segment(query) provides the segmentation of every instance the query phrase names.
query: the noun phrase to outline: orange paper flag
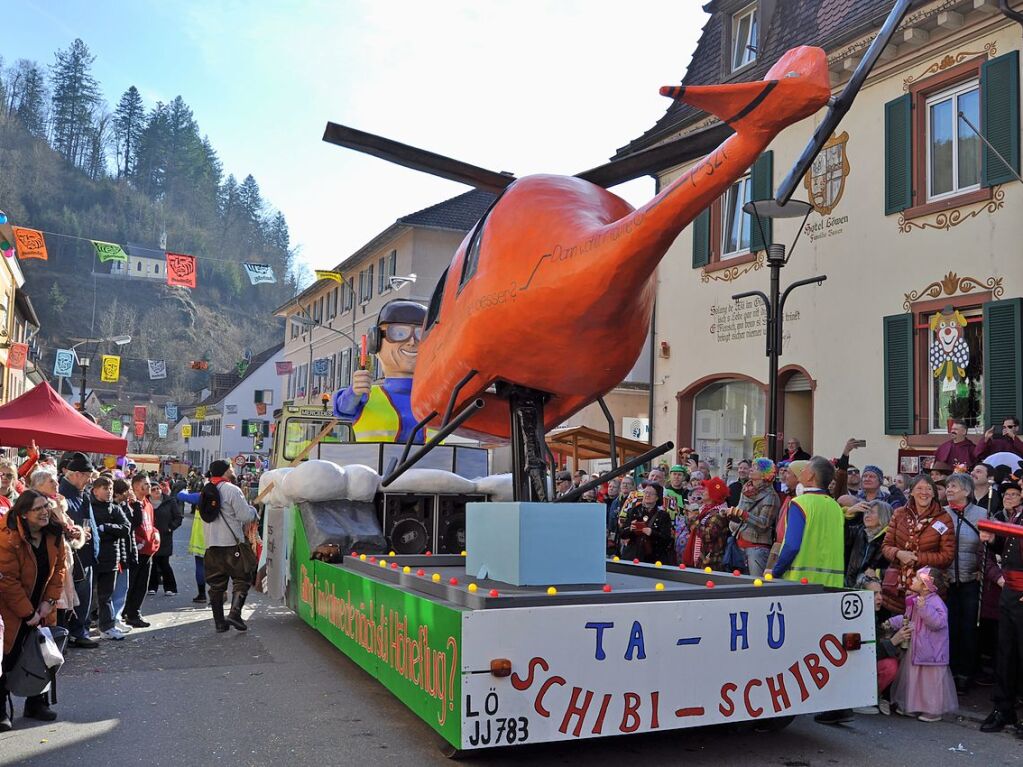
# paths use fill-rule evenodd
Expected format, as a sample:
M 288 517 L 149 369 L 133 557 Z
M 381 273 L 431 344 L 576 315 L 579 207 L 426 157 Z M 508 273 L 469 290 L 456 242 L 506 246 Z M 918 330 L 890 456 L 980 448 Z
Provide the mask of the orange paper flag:
M 196 289 L 196 259 L 189 255 L 166 252 L 166 267 L 167 285 L 172 286 L 178 286 Z
M 45 241 L 42 232 L 32 229 L 14 226 L 12 229 L 14 233 L 17 253 L 19 259 L 35 259 L 48 260 L 48 256 Z

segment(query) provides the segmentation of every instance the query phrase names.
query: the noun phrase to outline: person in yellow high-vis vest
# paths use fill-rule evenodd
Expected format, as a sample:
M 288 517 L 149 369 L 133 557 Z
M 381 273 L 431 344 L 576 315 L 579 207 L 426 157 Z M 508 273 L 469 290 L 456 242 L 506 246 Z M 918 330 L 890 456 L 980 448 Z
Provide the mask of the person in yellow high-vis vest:
M 788 506 L 786 527 L 780 554 L 772 570 L 773 576 L 799 582 L 805 578 L 807 582 L 841 588 L 844 584 L 844 517 L 842 507 L 826 491 L 834 475 L 834 466 L 825 458 L 815 455 L 807 464 L 799 478 L 804 488 L 803 494 L 793 499 Z
M 367 352 L 377 356 L 384 375 L 382 382 L 373 384 L 371 371 L 363 369 L 354 371 L 351 385 L 337 392 L 334 397 L 334 415 L 350 422 L 357 442 L 406 442 L 417 421 L 411 411 L 411 390 L 426 307 L 418 303 L 398 298 L 385 304 L 378 315 L 376 326 L 371 330 L 367 340 Z M 422 429 L 416 436 L 415 443 L 420 444 L 425 440 Z

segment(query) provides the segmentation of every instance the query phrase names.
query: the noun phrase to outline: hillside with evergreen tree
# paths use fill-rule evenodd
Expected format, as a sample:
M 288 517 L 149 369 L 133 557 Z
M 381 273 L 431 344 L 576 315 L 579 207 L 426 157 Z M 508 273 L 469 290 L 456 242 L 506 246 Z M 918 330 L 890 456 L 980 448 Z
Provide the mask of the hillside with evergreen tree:
M 128 333 L 134 341 L 123 349 L 121 388 L 128 391 L 181 396 L 202 386 L 208 374 L 190 370 L 189 360 L 208 359 L 210 372 L 226 370 L 242 359 L 246 350 L 257 352 L 282 338 L 282 326 L 269 312 L 295 293 L 308 270 L 297 267 L 285 216 L 263 199 L 255 177 L 226 175 L 215 149 L 182 97 L 146 106 L 136 86 L 129 84 L 113 110 L 105 103 L 91 71 L 95 57 L 81 40 L 76 40 L 47 66 L 34 61 L 0 62 L 0 207 L 14 224 L 45 231 L 49 261 L 21 261 L 27 280 L 26 288 L 41 318 L 39 365 L 51 371 L 56 348 L 68 348 L 74 339 Z M 171 288 L 159 280 L 111 275 L 111 263 L 99 263 L 89 239 L 163 249 L 197 256 L 197 289 Z M 271 265 L 278 283 L 252 286 L 241 265 L 245 262 Z M 168 379 L 149 382 L 146 358 L 167 359 Z

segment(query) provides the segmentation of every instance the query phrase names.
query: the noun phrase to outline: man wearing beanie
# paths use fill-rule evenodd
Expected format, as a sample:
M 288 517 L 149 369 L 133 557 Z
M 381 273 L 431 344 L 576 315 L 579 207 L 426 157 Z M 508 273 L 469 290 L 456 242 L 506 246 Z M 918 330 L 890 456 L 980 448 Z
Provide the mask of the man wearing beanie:
M 244 549 L 249 546 L 245 534 L 246 527 L 257 519 L 257 512 L 246 501 L 240 489 L 233 482 L 235 476 L 232 464 L 223 460 L 212 461 L 209 469 L 210 481 L 200 500 L 200 509 L 204 508 L 209 493 L 219 502 L 219 512 L 211 522 L 202 521 L 207 548 L 204 556 L 205 578 L 217 633 L 233 627 L 242 632 L 248 629 L 242 618 L 242 610 L 255 573 L 254 560 Z M 233 593 L 229 615 L 225 619 L 224 610 L 225 595 L 230 579 Z

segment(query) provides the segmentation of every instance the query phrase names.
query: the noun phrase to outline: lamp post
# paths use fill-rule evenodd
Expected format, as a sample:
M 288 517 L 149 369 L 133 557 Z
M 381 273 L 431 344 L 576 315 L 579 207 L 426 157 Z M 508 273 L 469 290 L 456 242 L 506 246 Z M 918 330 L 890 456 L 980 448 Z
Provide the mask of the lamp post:
M 777 460 L 778 446 L 777 436 L 778 426 L 778 372 L 783 343 L 784 306 L 789 295 L 796 288 L 813 283 L 821 284 L 827 277 L 823 275 L 797 281 L 789 285 L 782 294 L 780 287 L 780 274 L 796 244 L 813 207 L 809 203 L 797 200 L 789 200 L 782 205 L 772 199 L 747 202 L 743 207 L 744 212 L 755 217 L 763 241 L 767 241 L 762 225 L 762 219 L 791 218 L 804 218 L 787 255 L 785 244 L 771 244 L 767 246 L 767 260 L 770 273 L 770 294 L 755 290 L 732 295 L 732 299 L 737 301 L 744 298 L 757 297 L 763 302 L 766 315 L 766 354 L 769 359 L 768 392 L 768 456 L 773 460 Z
M 99 343 L 111 342 L 119 346 L 123 346 L 131 342 L 132 339 L 130 335 L 120 335 L 103 338 L 90 338 L 84 339 L 73 345 L 70 349 L 75 356 L 82 370 L 79 403 L 79 411 L 85 413 L 87 373 L 91 361 L 89 357 L 79 357 L 77 353 L 77 348 L 83 344 L 96 342 L 97 348 Z

